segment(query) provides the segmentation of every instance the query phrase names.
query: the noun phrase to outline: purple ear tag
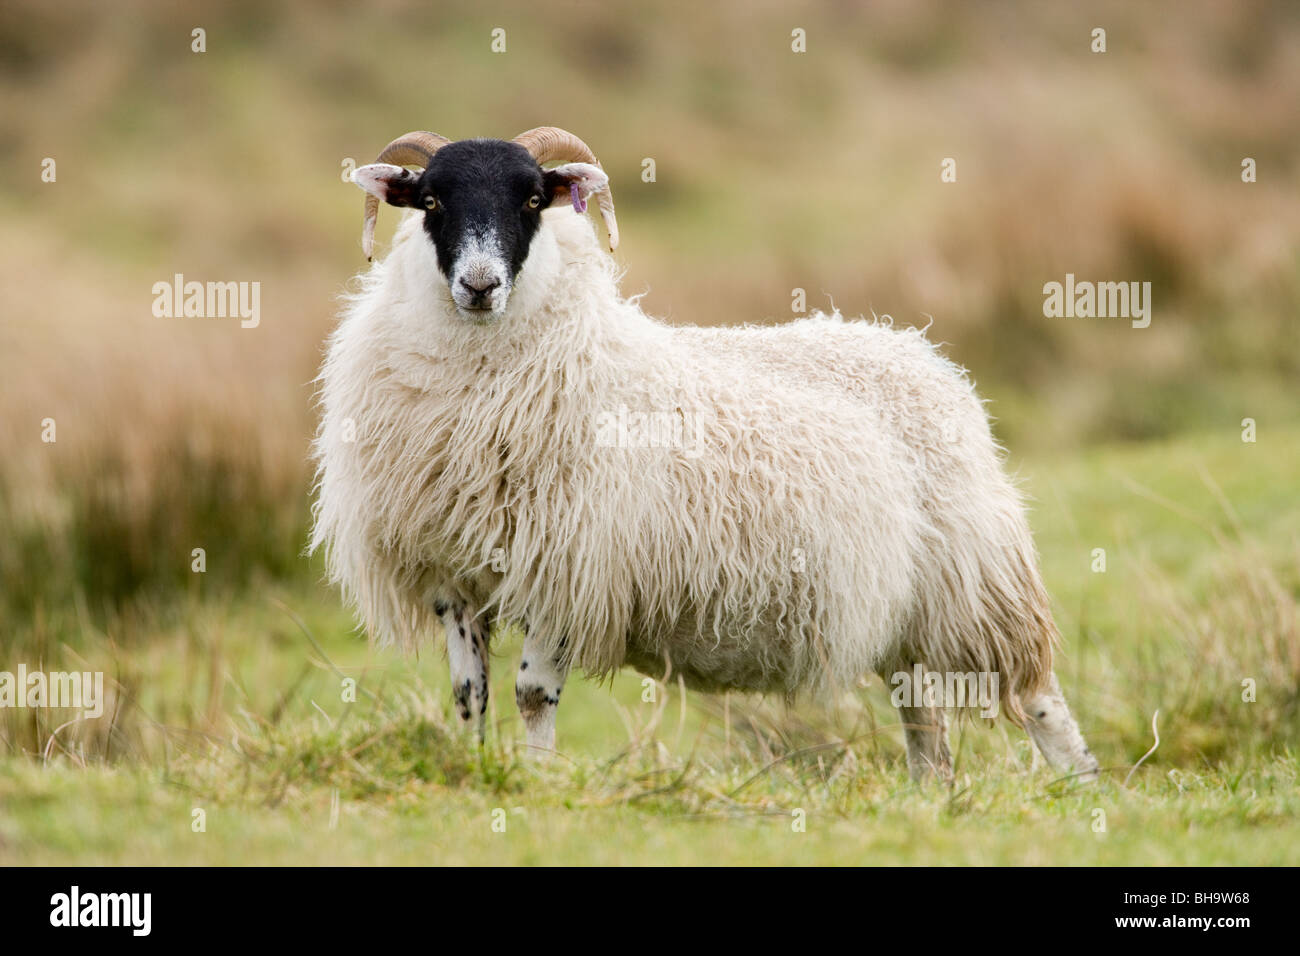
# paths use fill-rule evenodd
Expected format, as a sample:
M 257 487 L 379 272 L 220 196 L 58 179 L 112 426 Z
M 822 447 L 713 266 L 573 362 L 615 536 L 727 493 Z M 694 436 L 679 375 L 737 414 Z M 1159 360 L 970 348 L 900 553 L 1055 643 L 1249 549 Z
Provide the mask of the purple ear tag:
M 570 185 L 572 205 L 575 211 L 579 213 L 586 212 L 587 205 L 581 194 L 578 183 L 574 183 Z

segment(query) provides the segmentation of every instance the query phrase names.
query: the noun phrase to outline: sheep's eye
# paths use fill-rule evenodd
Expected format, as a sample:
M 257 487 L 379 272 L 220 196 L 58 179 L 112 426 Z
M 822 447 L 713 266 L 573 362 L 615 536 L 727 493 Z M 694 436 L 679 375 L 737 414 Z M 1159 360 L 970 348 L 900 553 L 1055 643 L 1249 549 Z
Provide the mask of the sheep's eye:
M 534 194 L 527 202 L 527 207 L 532 210 L 536 210 L 540 207 L 542 200 L 542 196 Z
M 423 204 L 426 209 L 433 210 L 437 208 L 438 203 L 436 197 L 431 194 L 424 197 Z

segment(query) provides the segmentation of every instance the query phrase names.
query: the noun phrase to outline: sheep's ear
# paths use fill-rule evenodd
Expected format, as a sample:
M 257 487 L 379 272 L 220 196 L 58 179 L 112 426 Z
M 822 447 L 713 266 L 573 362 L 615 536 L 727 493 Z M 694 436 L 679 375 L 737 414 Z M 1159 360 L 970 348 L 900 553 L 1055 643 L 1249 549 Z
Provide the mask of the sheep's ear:
M 421 175 L 396 165 L 379 163 L 357 167 L 352 174 L 352 180 L 369 194 L 393 206 L 406 207 L 416 205 L 417 185 Z
M 584 212 L 586 208 L 586 200 L 593 194 L 604 190 L 608 185 L 608 177 L 599 167 L 584 163 L 569 163 L 544 172 L 544 185 L 549 195 L 552 204 L 562 201 L 571 202 L 577 212 Z

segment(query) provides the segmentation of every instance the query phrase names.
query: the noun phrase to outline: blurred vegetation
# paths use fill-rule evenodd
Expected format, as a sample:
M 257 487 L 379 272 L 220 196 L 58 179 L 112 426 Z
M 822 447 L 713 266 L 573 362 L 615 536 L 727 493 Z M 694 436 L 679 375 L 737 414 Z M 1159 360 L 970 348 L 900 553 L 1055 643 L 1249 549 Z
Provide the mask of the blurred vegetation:
M 1291 748 L 1290 763 L 1263 776 L 1294 784 L 1300 654 L 1296 625 L 1300 536 L 1293 492 L 1300 448 L 1296 319 L 1300 293 L 1300 11 L 1292 2 L 1050 5 L 1033 3 L 837 2 L 795 11 L 771 0 L 704 5 L 559 3 L 96 3 L 11 0 L 0 7 L 0 448 L 0 660 L 104 668 L 112 677 L 114 718 L 59 731 L 47 714 L 10 710 L 0 722 L 0 753 L 48 754 L 81 765 L 130 757 L 157 767 L 203 741 L 235 739 L 276 786 L 340 787 L 356 797 L 384 793 L 394 773 L 439 787 L 512 772 L 509 754 L 476 772 L 424 714 L 369 755 L 368 770 L 329 762 L 335 750 L 394 732 L 381 708 L 359 730 L 314 736 L 301 728 L 337 676 L 304 631 L 362 674 L 377 668 L 302 550 L 308 518 L 313 379 L 341 291 L 359 268 L 360 192 L 340 179 L 345 161 L 366 162 L 395 134 L 428 127 L 451 137 L 509 136 L 538 124 L 563 125 L 585 138 L 611 175 L 623 233 L 624 289 L 671 323 L 786 321 L 794 288 L 806 289 L 809 306 L 921 325 L 973 374 L 1040 509 L 1033 519 L 1067 643 L 1066 685 L 1100 754 L 1125 765 L 1147 748 L 1153 708 L 1173 723 L 1151 764 L 1245 759 Z M 261 282 L 262 321 L 154 318 L 151 287 L 179 272 L 188 279 Z M 1044 318 L 1042 285 L 1064 278 L 1153 283 L 1153 322 Z M 577 747 L 614 747 L 603 687 L 568 691 L 560 725 Z M 853 738 L 853 725 L 789 736 L 792 717 L 745 753 L 754 759 Z M 395 671 L 419 700 L 445 699 L 441 665 L 434 656 Z M 901 773 L 897 747 L 841 750 L 838 757 Z M 708 776 L 685 776 L 684 812 L 714 812 Z M 1085 574 L 1089 551 L 1104 545 L 1120 567 L 1106 576 Z M 1252 710 L 1238 702 L 1243 675 L 1269 689 Z M 199 763 L 183 786 L 233 770 Z M 1107 28 L 1108 53 L 1089 52 L 1092 27 Z M 1212 784 L 1235 792 L 1243 777 L 1214 771 Z M 808 53 L 790 52 L 792 28 L 807 30 Z M 1245 417 L 1258 421 L 1257 445 L 1238 438 Z M 628 675 L 615 686 L 629 708 L 638 685 Z M 192 549 L 207 551 L 207 574 L 190 573 Z M 1245 156 L 1258 161 L 1258 183 L 1240 181 Z M 939 181 L 943 158 L 957 160 L 957 183 Z M 507 53 L 489 52 L 494 27 L 506 29 Z M 206 53 L 191 52 L 192 29 L 206 30 Z M 57 182 L 41 181 L 44 158 L 57 160 Z M 57 422 L 57 442 L 40 441 L 45 419 Z M 656 181 L 642 181 L 643 159 L 655 159 Z M 381 241 L 398 217 L 381 214 Z
M 626 288 L 671 322 L 730 323 L 789 319 L 792 288 L 807 289 L 809 305 L 921 324 L 975 375 L 1009 446 L 1026 452 L 1239 428 L 1240 419 L 1296 420 L 1300 353 L 1291 325 L 1300 302 L 1300 13 L 1292 4 L 1181 4 L 1176 18 L 1158 5 L 1098 4 L 1085 11 L 1029 4 L 839 3 L 797 11 L 773 2 L 710 4 L 683 20 L 674 4 L 406 4 L 44 4 L 19 0 L 0 11 L 0 212 L 6 306 L 0 360 L 6 383 L 0 433 L 12 453 L 0 467 L 0 525 L 6 604 L 65 599 L 60 570 L 99 601 L 177 582 L 162 566 L 197 546 L 225 553 L 215 566 L 281 573 L 293 564 L 308 484 L 302 458 L 312 426 L 311 381 L 339 291 L 358 268 L 359 193 L 340 179 L 345 158 L 364 163 L 392 136 L 411 128 L 503 137 L 544 122 L 572 128 L 592 144 L 611 173 L 625 231 Z M 1070 272 L 1082 279 L 1153 282 L 1153 323 L 1140 331 L 1117 319 L 1044 319 L 1041 286 Z M 257 330 L 227 320 L 154 318 L 150 288 L 180 272 L 188 278 L 262 282 L 264 319 Z M 60 424 L 59 448 L 37 442 L 45 416 Z M 1258 160 L 1259 183 L 1240 182 L 1241 157 Z M 1107 27 L 1108 52 L 1090 53 L 1090 29 Z M 956 158 L 958 182 L 940 183 L 942 158 Z M 790 52 L 792 28 L 807 30 L 808 53 Z M 490 52 L 492 28 L 506 30 L 506 53 Z M 206 30 L 206 53 L 191 52 L 192 29 Z M 56 159 L 57 182 L 41 181 L 43 158 Z M 655 159 L 656 182 L 642 181 L 643 158 Z

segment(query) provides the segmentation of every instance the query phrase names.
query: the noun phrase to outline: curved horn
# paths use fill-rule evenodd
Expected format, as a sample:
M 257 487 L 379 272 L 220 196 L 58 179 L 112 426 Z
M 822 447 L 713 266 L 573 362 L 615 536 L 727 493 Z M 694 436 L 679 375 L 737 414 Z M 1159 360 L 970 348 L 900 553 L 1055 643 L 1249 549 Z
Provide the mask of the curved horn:
M 449 139 L 428 131 L 412 131 L 390 142 L 380 153 L 375 162 L 402 166 L 417 165 L 424 169 L 438 149 L 450 143 Z M 365 199 L 362 244 L 367 260 L 372 259 L 373 237 L 380 199 L 368 193 Z
M 557 160 L 583 162 L 597 166 L 601 165 L 587 145 L 574 134 L 556 127 L 539 127 L 527 131 L 514 138 L 514 142 L 525 147 L 539 164 Z M 619 236 L 611 190 L 608 186 L 597 195 L 597 203 L 609 237 L 610 250 L 617 248 Z

